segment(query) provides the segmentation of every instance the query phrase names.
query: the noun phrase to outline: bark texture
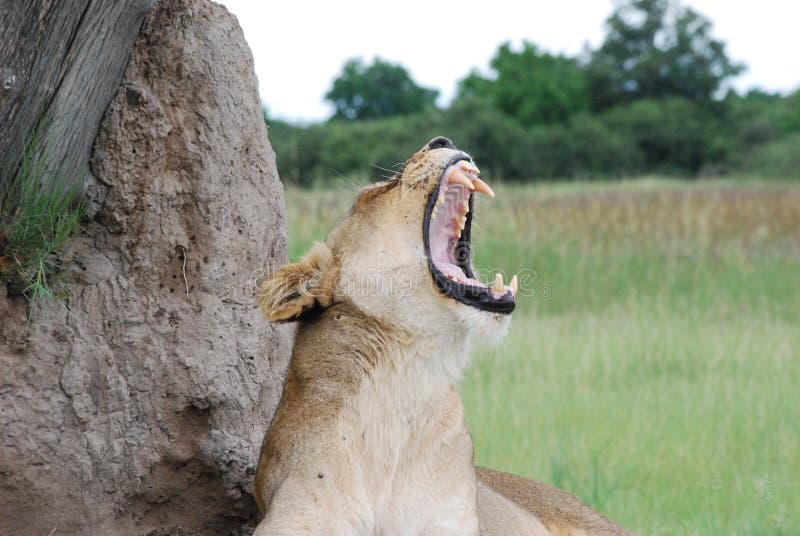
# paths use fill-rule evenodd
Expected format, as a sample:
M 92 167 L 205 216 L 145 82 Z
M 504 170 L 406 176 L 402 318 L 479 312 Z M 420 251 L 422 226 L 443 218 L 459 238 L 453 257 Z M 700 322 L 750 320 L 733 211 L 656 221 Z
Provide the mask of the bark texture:
M 40 147 L 46 145 L 48 165 L 85 182 L 93 199 L 101 200 L 104 192 L 87 172 L 87 164 L 102 115 L 120 82 L 132 47 L 146 13 L 156 0 L 0 0 L 0 32 L 3 44 L 0 48 L 0 153 L 3 165 L 12 166 L 26 144 L 35 136 L 40 142 Z
M 230 534 L 257 515 L 251 495 L 253 474 L 260 443 L 279 396 L 290 349 L 290 332 L 265 324 L 254 303 L 255 281 L 270 265 L 287 261 L 283 196 L 260 107 L 251 56 L 237 22 L 224 8 L 204 0 L 162 0 L 147 15 L 121 83 L 103 118 L 91 160 L 91 171 L 109 192 L 98 214 L 71 243 L 64 257 L 63 300 L 28 313 L 24 299 L 0 295 L 0 529 L 0 534 L 138 534 L 179 525 L 198 534 Z

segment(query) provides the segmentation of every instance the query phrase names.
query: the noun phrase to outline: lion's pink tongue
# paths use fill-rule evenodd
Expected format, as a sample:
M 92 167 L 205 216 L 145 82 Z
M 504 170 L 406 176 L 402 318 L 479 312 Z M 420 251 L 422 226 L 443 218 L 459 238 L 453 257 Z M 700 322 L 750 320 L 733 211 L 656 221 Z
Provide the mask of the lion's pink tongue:
M 431 259 L 438 270 L 450 279 L 464 284 L 484 287 L 488 287 L 493 298 L 499 299 L 510 291 L 514 296 L 517 291 L 517 279 L 515 275 L 507 287 L 503 282 L 501 274 L 497 274 L 493 283 L 487 286 L 476 278 L 467 277 L 462 267 L 464 262 L 459 263 L 456 257 L 457 247 L 463 231 L 469 211 L 469 195 L 474 192 L 494 197 L 494 193 L 488 185 L 477 177 L 479 170 L 471 162 L 461 161 L 447 168 L 440 182 L 438 196 L 431 214 L 429 225 L 429 242 Z
M 436 266 L 443 274 L 449 278 L 462 283 L 479 286 L 483 286 L 483 283 L 476 279 L 467 277 L 463 270 L 455 264 L 449 263 L 438 263 L 437 261 Z
M 480 281 L 473 278 L 468 278 L 464 272 L 459 266 L 455 257 L 456 247 L 464 228 L 469 207 L 469 196 L 471 192 L 472 173 L 467 174 L 464 161 L 449 167 L 445 172 L 439 190 L 439 196 L 433 211 L 429 228 L 430 238 L 431 257 L 438 270 L 451 279 L 467 284 L 482 285 Z

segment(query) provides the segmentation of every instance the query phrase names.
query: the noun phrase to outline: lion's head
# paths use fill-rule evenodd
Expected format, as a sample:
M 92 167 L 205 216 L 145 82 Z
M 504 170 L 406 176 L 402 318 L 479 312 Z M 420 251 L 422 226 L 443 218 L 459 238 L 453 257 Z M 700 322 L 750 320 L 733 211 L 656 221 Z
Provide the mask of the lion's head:
M 470 260 L 473 205 L 475 194 L 494 195 L 488 185 L 478 178 L 479 171 L 468 154 L 456 148 L 449 139 L 437 136 L 412 156 L 393 179 L 367 187 L 360 193 L 349 213 L 323 242 L 313 247 L 300 262 L 281 267 L 265 278 L 258 291 L 259 304 L 266 319 L 276 322 L 296 320 L 319 312 L 336 303 L 345 302 L 353 305 L 366 314 L 417 333 L 435 335 L 436 331 L 458 331 L 492 337 L 503 333 L 515 306 L 516 276 L 505 286 L 499 274 L 489 285 L 479 281 L 474 274 Z

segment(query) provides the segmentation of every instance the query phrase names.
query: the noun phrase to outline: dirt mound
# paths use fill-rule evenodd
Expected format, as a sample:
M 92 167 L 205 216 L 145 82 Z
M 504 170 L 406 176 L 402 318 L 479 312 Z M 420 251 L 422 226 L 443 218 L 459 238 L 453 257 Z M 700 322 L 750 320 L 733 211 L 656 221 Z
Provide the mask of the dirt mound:
M 223 7 L 203 0 L 164 0 L 149 12 L 133 51 L 121 86 L 106 112 L 93 152 L 92 172 L 108 190 L 102 209 L 65 251 L 64 299 L 33 312 L 29 325 L 24 300 L 0 296 L 0 534 L 138 534 L 170 526 L 186 527 L 187 534 L 227 534 L 255 515 L 251 486 L 258 447 L 278 398 L 291 343 L 287 331 L 268 326 L 261 318 L 254 302 L 254 280 L 272 263 L 286 262 L 286 241 L 283 196 L 259 103 L 251 55 L 237 22 Z

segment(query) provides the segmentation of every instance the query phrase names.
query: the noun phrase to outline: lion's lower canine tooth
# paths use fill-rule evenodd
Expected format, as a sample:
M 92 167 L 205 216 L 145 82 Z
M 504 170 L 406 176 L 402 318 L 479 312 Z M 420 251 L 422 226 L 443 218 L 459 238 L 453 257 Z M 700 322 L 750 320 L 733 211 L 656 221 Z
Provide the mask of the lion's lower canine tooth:
M 482 180 L 478 178 L 473 180 L 474 190 L 477 192 L 483 193 L 493 198 L 495 194 L 491 188 Z
M 459 184 L 463 185 L 469 189 L 470 191 L 475 190 L 475 186 L 473 185 L 472 181 L 461 172 L 457 170 L 453 170 L 450 175 L 449 180 L 449 184 Z
M 495 277 L 495 278 L 492 289 L 493 291 L 499 293 L 503 293 L 504 289 L 503 278 L 501 274 L 497 273 Z
M 518 291 L 518 281 L 516 273 L 512 278 L 508 286 L 513 296 L 515 297 Z

